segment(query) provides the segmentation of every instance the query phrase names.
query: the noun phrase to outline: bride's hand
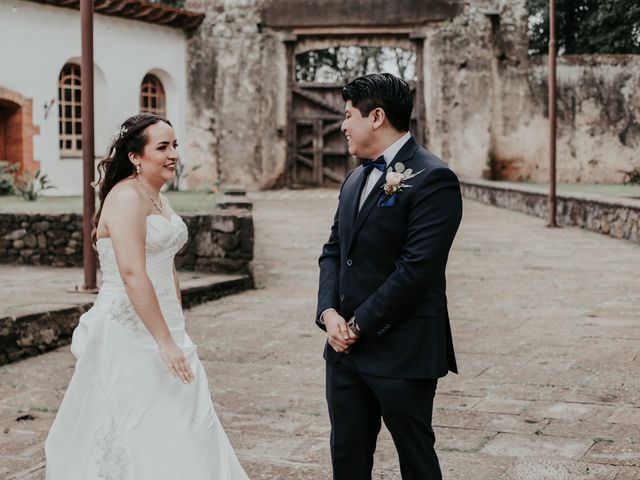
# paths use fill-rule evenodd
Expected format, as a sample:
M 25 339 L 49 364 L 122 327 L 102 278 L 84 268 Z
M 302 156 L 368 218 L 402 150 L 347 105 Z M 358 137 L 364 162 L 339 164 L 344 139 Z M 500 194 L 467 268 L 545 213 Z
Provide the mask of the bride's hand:
M 174 377 L 179 376 L 182 381 L 186 384 L 191 383 L 194 377 L 190 367 L 182 351 L 172 339 L 170 340 L 159 344 L 159 349 L 163 360 Z

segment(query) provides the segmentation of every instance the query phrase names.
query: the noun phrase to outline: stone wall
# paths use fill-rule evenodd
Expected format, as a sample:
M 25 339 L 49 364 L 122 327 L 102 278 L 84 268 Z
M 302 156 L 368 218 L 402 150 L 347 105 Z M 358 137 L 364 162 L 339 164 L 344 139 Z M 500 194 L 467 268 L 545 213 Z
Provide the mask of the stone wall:
M 284 171 L 286 146 L 286 70 L 285 47 L 278 33 L 263 31 L 260 13 L 261 0 L 214 0 L 210 1 L 188 0 L 186 6 L 191 10 L 206 12 L 205 21 L 191 37 L 188 50 L 189 59 L 187 63 L 190 95 L 185 160 L 187 171 L 197 165 L 205 166 L 189 174 L 189 187 L 208 187 L 217 182 L 239 184 L 255 187 L 271 187 Z
M 253 219 L 250 211 L 242 208 L 232 207 L 218 212 L 213 215 L 184 215 L 183 218 L 190 232 L 188 244 L 176 255 L 176 268 L 184 270 L 193 270 L 207 272 L 247 273 L 249 266 L 249 262 L 253 259 L 254 237 Z
M 425 134 L 428 148 L 448 162 L 461 177 L 540 181 L 548 178 L 547 58 L 528 55 L 527 0 L 428 1 L 404 0 L 393 7 L 411 12 L 434 11 L 435 6 L 457 12 L 452 20 L 408 14 L 395 16 L 416 21 L 413 33 L 424 36 L 424 82 Z M 188 68 L 190 99 L 185 161 L 189 166 L 204 165 L 189 176 L 190 186 L 210 186 L 212 182 L 240 183 L 252 188 L 268 188 L 276 185 L 286 165 L 286 61 L 284 40 L 304 26 L 308 31 L 313 25 L 336 32 L 321 34 L 341 45 L 350 31 L 401 29 L 384 23 L 393 20 L 367 11 L 367 5 L 376 5 L 376 0 L 359 0 L 348 8 L 330 13 L 335 27 L 328 26 L 325 17 L 313 19 L 314 12 L 274 19 L 268 17 L 267 0 L 187 0 L 187 7 L 207 13 L 205 22 L 190 38 Z M 558 63 L 558 179 L 563 182 L 621 182 L 622 171 L 640 167 L 640 158 L 635 154 L 640 142 L 640 56 L 562 56 Z M 274 13 L 286 10 L 286 4 Z
M 560 183 L 621 183 L 624 171 L 640 167 L 640 158 L 637 154 L 640 140 L 640 55 L 559 56 L 557 73 L 558 89 L 557 172 Z M 496 179 L 546 181 L 548 177 L 548 151 L 547 56 L 530 57 L 523 71 L 506 71 L 508 82 L 503 88 L 503 97 L 511 100 L 503 107 L 501 133 L 496 137 L 494 154 Z
M 178 269 L 211 272 L 247 272 L 253 256 L 254 237 L 253 220 L 250 208 L 242 204 L 235 205 L 231 204 L 229 208 L 221 208 L 211 215 L 186 215 L 182 217 L 189 229 L 189 241 L 176 257 L 176 264 Z M 48 215 L 38 214 L 0 214 L 0 263 L 11 263 L 60 267 L 82 267 L 82 216 L 78 214 Z
M 557 194 L 557 222 L 559 226 L 577 227 L 640 244 L 640 200 L 609 198 L 599 196 L 573 193 Z M 499 182 L 479 181 L 463 181 L 461 184 L 463 197 L 491 205 L 547 219 L 548 215 L 547 194 L 535 188 L 517 185 L 504 185 Z
M 52 303 L 44 307 L 50 310 L 38 311 L 32 307 L 30 312 L 22 313 L 16 316 L 0 316 L 0 366 L 12 362 L 53 350 L 69 343 L 71 339 L 73 331 L 78 324 L 80 316 L 93 306 L 93 297 L 90 301 L 72 306 L 61 307 Z M 249 275 L 229 275 L 214 279 L 181 281 L 181 295 L 182 307 L 185 309 L 253 288 L 253 278 Z
M 528 13 L 526 0 L 500 1 L 480 0 L 467 3 L 462 13 L 450 22 L 428 25 L 425 47 L 425 80 L 428 147 L 447 162 L 461 177 L 509 180 L 548 181 L 549 163 L 548 77 L 547 56 L 529 56 L 527 27 Z M 559 57 L 557 71 L 558 91 L 557 180 L 566 183 L 621 183 L 624 171 L 640 167 L 640 158 L 637 154 L 640 136 L 640 55 L 568 55 Z
M 49 215 L 41 214 L 0 214 L 0 263 L 15 263 L 31 265 L 43 265 L 61 267 L 82 266 L 82 216 L 78 214 Z

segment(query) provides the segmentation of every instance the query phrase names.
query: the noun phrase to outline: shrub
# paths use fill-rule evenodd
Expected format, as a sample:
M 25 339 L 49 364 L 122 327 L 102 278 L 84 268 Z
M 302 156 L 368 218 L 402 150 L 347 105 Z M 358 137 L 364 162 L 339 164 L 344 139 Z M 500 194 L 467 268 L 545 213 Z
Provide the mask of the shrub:
M 50 184 L 46 174 L 42 174 L 41 170 L 37 169 L 33 175 L 27 169 L 23 172 L 22 176 L 18 178 L 16 188 L 26 201 L 35 201 L 41 192 L 45 190 L 56 188 Z
M 16 193 L 15 192 L 14 175 L 17 170 L 16 166 L 6 161 L 0 161 L 0 196 L 12 195 Z

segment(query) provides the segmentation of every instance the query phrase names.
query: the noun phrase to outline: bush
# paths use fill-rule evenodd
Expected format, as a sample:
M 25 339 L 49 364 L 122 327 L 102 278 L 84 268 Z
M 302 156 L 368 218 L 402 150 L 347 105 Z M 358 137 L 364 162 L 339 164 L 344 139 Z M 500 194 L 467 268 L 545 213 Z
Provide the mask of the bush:
M 12 195 L 16 193 L 15 190 L 14 175 L 17 170 L 17 166 L 13 165 L 6 161 L 0 161 L 0 196 Z
M 633 169 L 635 170 L 625 171 L 621 172 L 624 174 L 623 180 L 623 184 L 627 185 L 628 184 L 633 184 L 640 185 L 640 169 Z
M 26 201 L 35 201 L 41 192 L 45 190 L 56 188 L 50 184 L 46 174 L 43 175 L 40 169 L 37 169 L 32 176 L 30 171 L 26 170 L 23 172 L 22 176 L 18 178 L 16 188 Z

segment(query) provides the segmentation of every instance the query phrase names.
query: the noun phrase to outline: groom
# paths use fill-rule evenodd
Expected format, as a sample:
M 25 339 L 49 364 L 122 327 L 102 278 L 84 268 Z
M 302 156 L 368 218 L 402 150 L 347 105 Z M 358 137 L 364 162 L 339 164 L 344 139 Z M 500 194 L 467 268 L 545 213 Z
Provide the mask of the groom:
M 345 119 L 341 128 L 347 139 L 350 154 L 368 160 L 349 173 L 341 188 L 338 208 L 330 234 L 319 259 L 320 275 L 316 323 L 327 332 L 326 359 L 326 391 L 331 423 L 331 449 L 334 480 L 371 480 L 374 453 L 382 417 L 393 438 L 398 454 L 403 480 L 434 480 L 443 478 L 434 446 L 435 437 L 431 424 L 437 379 L 457 370 L 447 309 L 445 270 L 449 251 L 461 219 L 462 203 L 458 179 L 445 163 L 419 145 L 408 132 L 413 104 L 411 90 L 407 83 L 389 73 L 362 76 L 344 87 Z

